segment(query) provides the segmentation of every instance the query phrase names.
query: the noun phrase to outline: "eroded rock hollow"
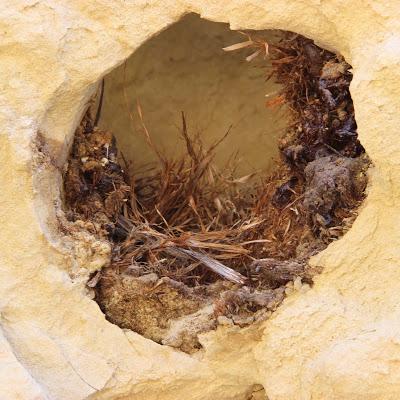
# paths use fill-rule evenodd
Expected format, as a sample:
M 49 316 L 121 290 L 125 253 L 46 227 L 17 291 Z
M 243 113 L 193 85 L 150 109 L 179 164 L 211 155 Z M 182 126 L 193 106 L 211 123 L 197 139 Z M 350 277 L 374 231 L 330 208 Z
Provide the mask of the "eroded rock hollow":
M 97 95 L 77 130 L 64 176 L 65 208 L 72 231 L 78 226 L 92 224 L 90 234 L 110 242 L 112 252 L 109 265 L 95 272 L 87 284 L 108 320 L 122 328 L 129 329 L 157 342 L 192 354 L 202 349 L 199 336 L 223 325 L 233 325 L 243 328 L 267 320 L 293 289 L 307 291 L 319 269 L 310 266 L 308 260 L 349 230 L 364 196 L 369 160 L 357 136 L 357 128 L 349 86 L 352 78 L 351 67 L 342 57 L 322 49 L 300 35 L 282 31 L 244 32 L 234 35 L 227 25 L 204 21 L 195 15 L 189 15 L 158 36 L 132 56 L 131 60 L 102 81 Z M 228 57 L 223 53 L 242 49 L 251 53 L 246 58 Z M 224 42 L 234 40 L 237 35 L 248 39 L 224 48 Z M 229 125 L 227 132 L 214 138 L 223 125 Z M 208 125 L 193 135 L 192 126 Z M 177 129 L 176 114 L 181 118 L 181 128 Z M 132 112 L 130 105 L 134 99 L 138 108 Z M 189 40 L 181 41 L 182 31 L 186 32 Z M 157 61 L 155 55 L 161 53 L 167 58 Z M 116 134 L 106 129 L 100 125 L 114 127 Z M 188 121 L 185 111 L 196 115 Z
M 282 0 L 217 3 L 210 1 L 123 2 L 99 1 L 62 3 L 57 1 L 33 3 L 22 0 L 14 1 L 0 11 L 3 39 L 1 43 L 0 68 L 3 79 L 0 93 L 1 159 L 0 173 L 4 184 L 1 193 L 1 315 L 0 397 L 7 399 L 175 399 L 180 398 L 205 399 L 397 399 L 400 392 L 399 346 L 399 242 L 398 227 L 400 147 L 397 138 L 398 134 L 400 34 L 398 27 L 399 9 L 396 1 L 319 2 Z M 101 236 L 92 220 L 72 218 L 64 204 L 66 196 L 63 183 L 77 130 L 102 79 L 125 61 L 150 39 L 189 13 L 197 13 L 201 18 L 229 25 L 231 30 L 283 30 L 297 33 L 313 41 L 320 48 L 343 57 L 334 61 L 333 69 L 319 70 L 319 93 L 339 118 L 335 129 L 345 137 L 354 134 L 354 125 L 343 126 L 348 109 L 342 108 L 338 115 L 339 95 L 331 85 L 332 74 L 352 74 L 350 91 L 354 106 L 358 137 L 371 162 L 365 199 L 352 226 L 342 237 L 308 260 L 308 265 L 319 272 L 306 290 L 289 290 L 285 299 L 271 316 L 255 324 L 220 324 L 198 335 L 197 351 L 182 352 L 111 323 L 94 300 L 88 282 L 111 262 L 112 247 L 108 238 Z M 314 158 L 308 162 L 304 174 L 306 182 L 317 181 L 327 166 L 334 179 L 312 193 L 304 192 L 303 204 L 319 216 L 314 222 L 329 229 L 333 205 L 337 203 L 334 185 L 364 189 L 365 180 L 346 179 L 346 170 L 358 176 L 359 170 L 337 158 L 360 150 L 334 141 Z M 308 155 L 297 146 L 287 151 L 287 157 L 299 166 Z M 344 60 L 352 70 L 337 66 Z M 285 198 L 283 186 L 277 197 Z M 326 199 L 322 203 L 314 201 L 316 197 Z

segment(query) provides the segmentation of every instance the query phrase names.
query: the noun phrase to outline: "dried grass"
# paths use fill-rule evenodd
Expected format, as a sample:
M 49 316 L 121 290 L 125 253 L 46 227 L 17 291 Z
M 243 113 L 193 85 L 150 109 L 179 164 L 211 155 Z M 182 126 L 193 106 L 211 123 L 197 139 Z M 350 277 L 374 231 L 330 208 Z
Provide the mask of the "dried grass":
M 159 156 L 159 168 L 151 172 L 139 173 L 137 178 L 131 182 L 130 201 L 124 208 L 124 214 L 117 219 L 117 230 L 125 232 L 126 238 L 118 248 L 118 253 L 115 257 L 115 265 L 122 267 L 131 267 L 136 264 L 147 265 L 147 270 L 175 279 L 181 280 L 190 285 L 210 282 L 216 278 L 215 274 L 236 283 L 243 284 L 248 281 L 247 264 L 266 255 L 266 247 L 272 240 L 262 238 L 266 230 L 280 223 L 278 214 L 272 215 L 267 206 L 270 182 L 266 178 L 266 174 L 257 177 L 253 174 L 233 179 L 233 167 L 224 169 L 224 174 L 217 170 L 213 163 L 215 152 L 229 133 L 229 129 L 218 142 L 205 149 L 199 137 L 193 137 L 189 134 L 184 114 L 182 112 L 182 137 L 186 144 L 187 153 L 179 160 L 169 160 Z M 156 154 L 161 154 L 152 141 L 149 133 L 143 122 L 143 132 L 149 145 Z

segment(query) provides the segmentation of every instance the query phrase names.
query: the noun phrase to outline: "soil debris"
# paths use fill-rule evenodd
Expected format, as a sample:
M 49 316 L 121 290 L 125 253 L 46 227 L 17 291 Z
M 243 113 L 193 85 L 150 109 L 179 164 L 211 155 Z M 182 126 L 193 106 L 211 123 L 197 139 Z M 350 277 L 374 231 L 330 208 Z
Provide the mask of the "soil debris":
M 306 182 L 303 204 L 306 210 L 315 217 L 319 217 L 319 219 L 324 221 L 323 225 L 326 226 L 330 224 L 332 220 L 332 214 L 338 209 L 351 208 L 354 204 L 354 199 L 357 199 L 364 190 L 366 186 L 366 175 L 359 172 L 363 170 L 363 163 L 366 161 L 361 158 L 347 158 L 335 155 L 331 155 L 324 157 L 318 158 L 308 164 L 304 170 Z
M 256 47 L 248 61 L 260 54 L 270 54 L 273 68 L 270 77 L 281 83 L 283 90 L 267 106 L 284 103 L 289 107 L 292 119 L 286 135 L 281 138 L 279 146 L 282 157 L 273 173 L 235 178 L 234 164 L 219 172 L 212 163 L 215 152 L 229 132 L 209 148 L 204 148 L 200 137 L 190 135 L 186 118 L 182 112 L 182 137 L 186 144 L 187 154 L 179 160 L 167 160 L 152 141 L 143 121 L 143 132 L 149 145 L 158 156 L 159 166 L 131 172 L 128 164 L 124 166 L 111 133 L 100 130 L 93 124 L 90 109 L 77 130 L 65 178 L 66 213 L 70 220 L 92 221 L 97 228 L 95 234 L 109 238 L 113 248 L 110 265 L 94 275 L 88 284 L 96 291 L 96 300 L 109 320 L 123 328 L 131 329 L 159 343 L 170 345 L 189 353 L 199 350 L 198 334 L 229 323 L 244 326 L 268 318 L 284 299 L 291 281 L 299 287 L 312 285 L 312 277 L 321 271 L 309 267 L 307 260 L 345 232 L 356 216 L 356 209 L 363 199 L 367 180 L 366 173 L 369 163 L 362 146 L 358 141 L 353 106 L 349 91 L 352 76 L 350 67 L 341 57 L 319 48 L 312 41 L 298 35 L 285 34 L 284 38 L 274 45 L 251 39 L 238 45 L 229 46 L 228 51 Z M 143 119 L 142 111 L 138 105 L 138 115 Z

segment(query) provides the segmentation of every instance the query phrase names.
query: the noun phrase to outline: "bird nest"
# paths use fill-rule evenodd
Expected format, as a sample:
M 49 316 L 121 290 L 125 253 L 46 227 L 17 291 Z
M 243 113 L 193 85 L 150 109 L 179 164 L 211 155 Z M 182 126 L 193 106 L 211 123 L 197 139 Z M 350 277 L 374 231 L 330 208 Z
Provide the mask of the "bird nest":
M 222 324 L 245 326 L 268 318 L 290 291 L 308 289 L 319 270 L 308 265 L 309 258 L 343 235 L 355 219 L 358 207 L 364 196 L 368 160 L 357 138 L 357 129 L 349 87 L 352 76 L 350 66 L 339 56 L 317 47 L 312 41 L 298 35 L 287 34 L 277 44 L 267 46 L 262 40 L 251 38 L 226 50 L 254 47 L 250 60 L 265 50 L 272 59 L 272 70 L 267 71 L 268 77 L 282 84 L 282 92 L 266 102 L 268 107 L 289 106 L 292 122 L 279 143 L 281 157 L 272 173 L 256 173 L 236 178 L 234 158 L 223 170 L 216 169 L 213 159 L 229 131 L 210 147 L 205 148 L 200 137 L 190 134 L 183 112 L 181 133 L 186 145 L 186 154 L 179 159 L 170 160 L 156 147 L 143 121 L 142 128 L 148 144 L 157 156 L 158 164 L 146 170 L 130 172 L 130 168 L 119 154 L 113 135 L 96 127 L 89 110 L 77 129 L 65 176 L 66 214 L 71 221 L 92 221 L 93 234 L 108 238 L 112 246 L 112 257 L 109 265 L 96 273 L 87 284 L 95 290 L 95 298 L 109 321 L 123 328 L 131 329 L 159 343 L 170 345 L 191 353 L 202 347 L 197 336 Z M 136 113 L 144 120 L 139 105 Z

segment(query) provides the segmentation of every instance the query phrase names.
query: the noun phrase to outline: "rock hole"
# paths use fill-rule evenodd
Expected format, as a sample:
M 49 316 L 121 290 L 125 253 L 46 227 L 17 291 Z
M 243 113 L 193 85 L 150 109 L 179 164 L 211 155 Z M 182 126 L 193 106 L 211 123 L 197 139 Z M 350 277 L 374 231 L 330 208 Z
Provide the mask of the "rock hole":
M 198 335 L 223 325 L 246 326 L 267 319 L 289 292 L 309 289 L 316 272 L 307 263 L 309 258 L 343 235 L 355 219 L 357 209 L 364 196 L 368 159 L 359 141 L 349 87 L 352 76 L 351 68 L 342 57 L 317 47 L 311 40 L 289 32 L 231 32 L 227 25 L 203 20 L 190 14 L 145 44 L 122 66 L 105 78 L 104 89 L 77 129 L 64 180 L 67 214 L 72 223 L 92 221 L 92 233 L 109 239 L 113 249 L 110 265 L 94 275 L 88 284 L 95 292 L 96 300 L 108 319 L 122 328 L 131 329 L 154 341 L 192 353 L 201 348 Z

